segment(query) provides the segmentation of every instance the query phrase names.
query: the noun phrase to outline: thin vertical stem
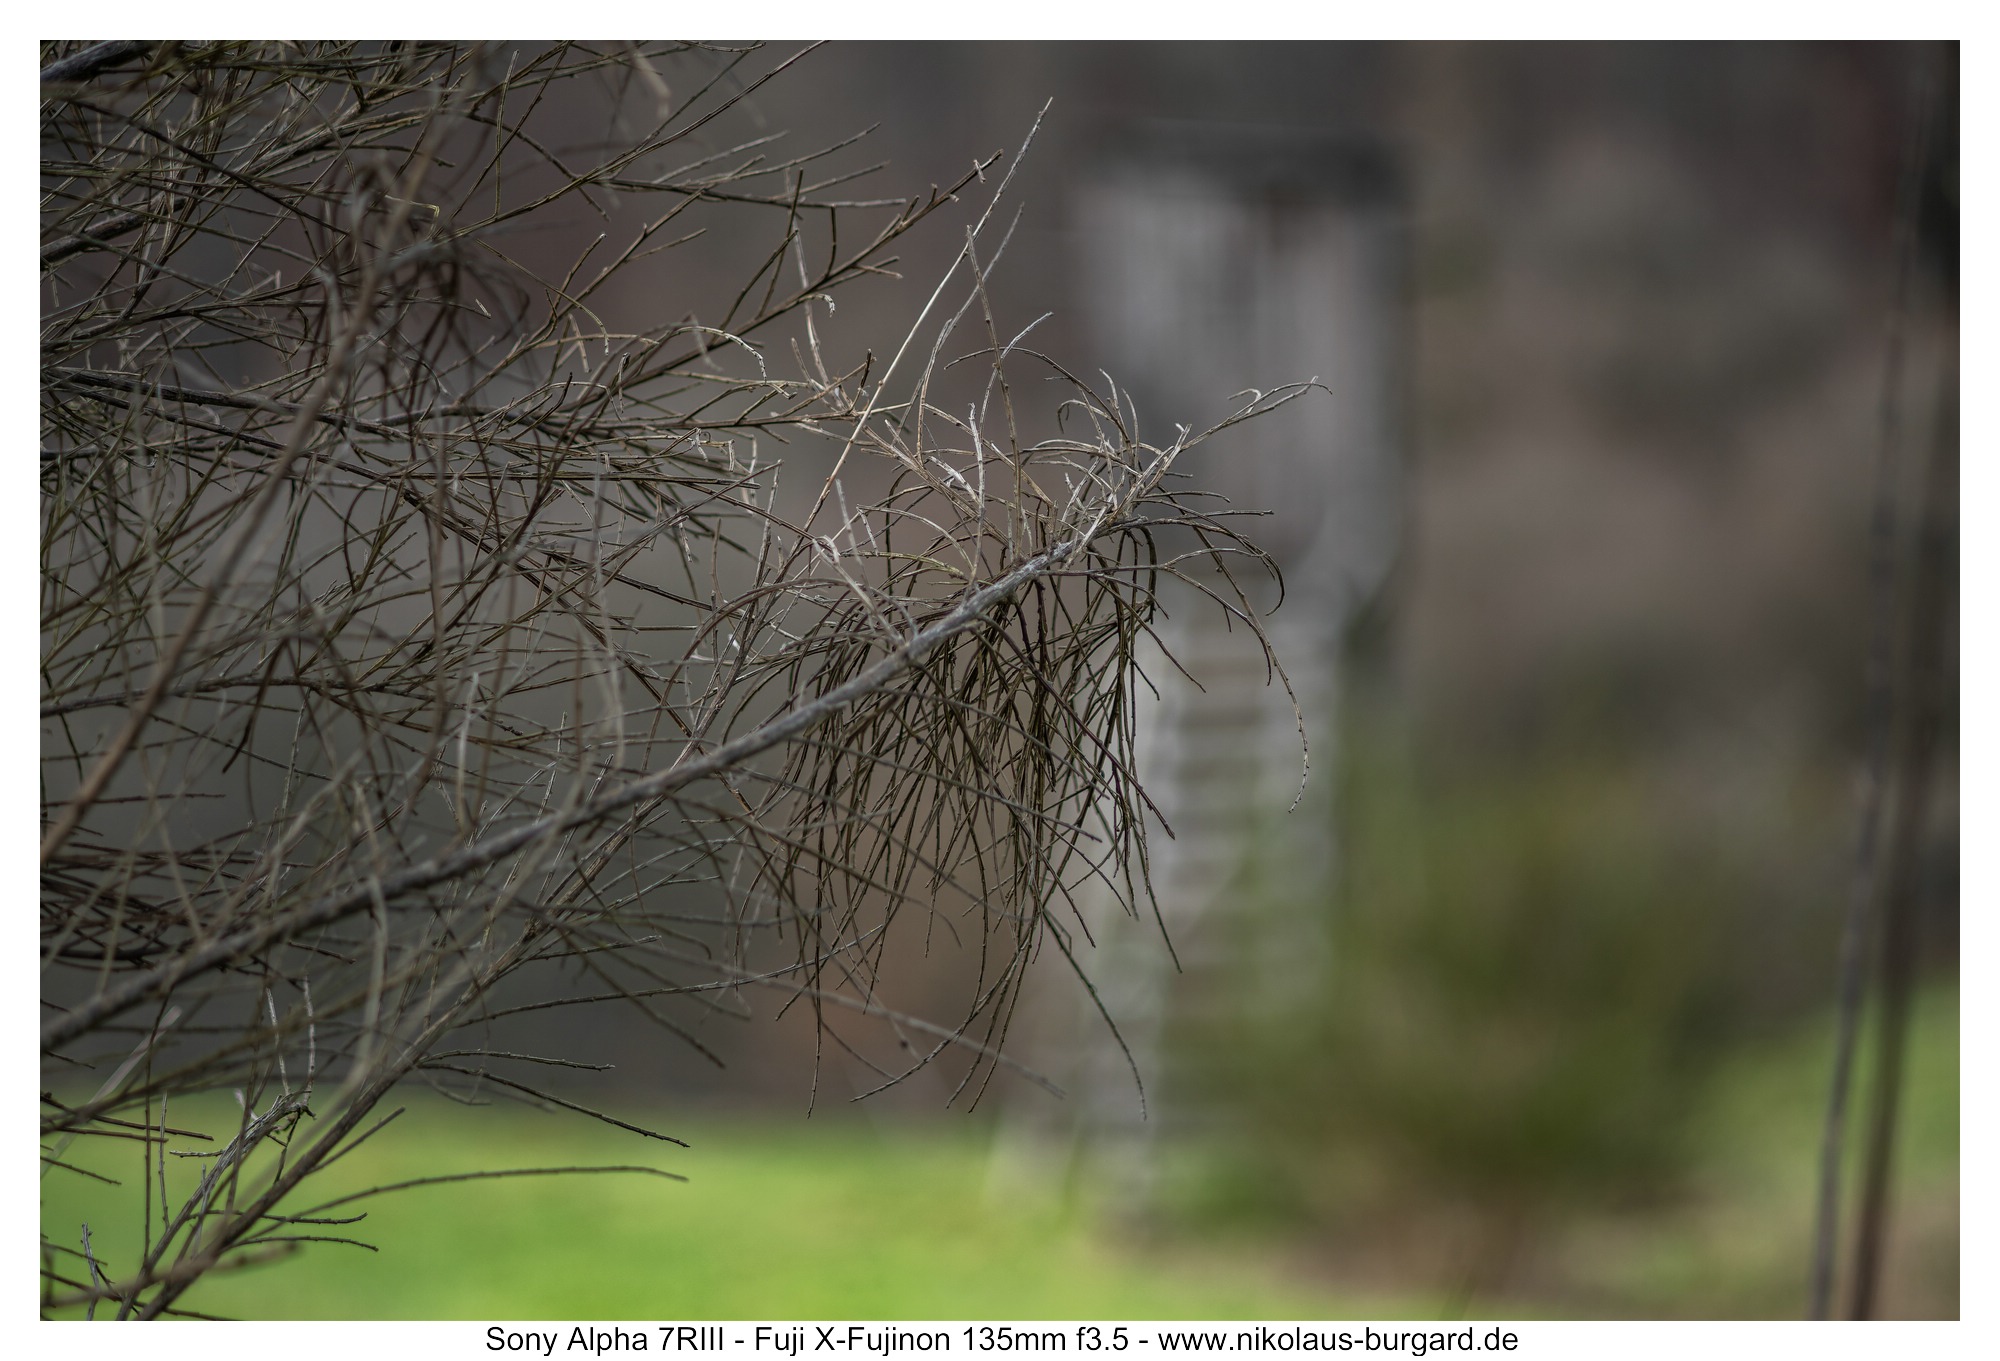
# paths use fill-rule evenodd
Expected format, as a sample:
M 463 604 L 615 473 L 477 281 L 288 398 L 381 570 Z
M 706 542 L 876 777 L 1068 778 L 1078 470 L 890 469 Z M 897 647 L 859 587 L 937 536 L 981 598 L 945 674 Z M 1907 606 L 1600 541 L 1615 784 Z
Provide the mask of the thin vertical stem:
M 1931 79 L 1920 54 L 1913 80 L 1912 114 L 1898 191 L 1894 246 L 1896 269 L 1879 414 L 1879 442 L 1869 540 L 1869 584 L 1872 624 L 1866 676 L 1869 749 L 1864 771 L 1858 834 L 1839 961 L 1838 1015 L 1833 1070 L 1821 1137 L 1808 1317 L 1831 1318 L 1838 1252 L 1841 1188 L 1848 1111 L 1866 992 L 1870 941 L 1875 929 L 1881 885 L 1879 845 L 1887 808 L 1889 768 L 1896 699 L 1892 671 L 1896 621 L 1897 471 L 1902 428 L 1901 392 L 1916 249 L 1916 211 L 1931 132 L 1933 96 Z

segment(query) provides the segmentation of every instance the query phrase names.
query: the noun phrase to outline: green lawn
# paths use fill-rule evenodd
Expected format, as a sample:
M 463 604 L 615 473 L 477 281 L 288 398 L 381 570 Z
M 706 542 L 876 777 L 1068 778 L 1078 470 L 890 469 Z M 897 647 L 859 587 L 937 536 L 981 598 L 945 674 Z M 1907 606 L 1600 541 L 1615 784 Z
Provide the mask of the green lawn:
M 415 1188 L 364 1202 L 368 1220 L 348 1230 L 380 1250 L 316 1243 L 292 1260 L 208 1279 L 184 1301 L 196 1311 L 256 1318 L 672 1319 L 950 1319 L 1522 1316 L 1796 1316 L 1802 1293 L 1816 1127 L 1827 1067 L 1828 1027 L 1816 1026 L 1731 1064 L 1698 1115 L 1701 1150 L 1686 1192 L 1672 1203 L 1551 1223 L 1541 1245 L 1552 1285 L 1543 1296 L 1466 1300 L 1446 1282 L 1389 1295 L 1315 1285 L 1314 1254 L 1275 1232 L 1183 1228 L 1151 1239 L 1110 1232 L 1070 1198 L 996 1174 L 985 1129 L 965 1120 L 904 1127 L 824 1118 L 734 1122 L 651 1117 L 693 1146 L 681 1150 L 568 1116 L 425 1102 L 316 1182 L 321 1199 L 404 1178 L 492 1168 L 642 1162 L 688 1177 L 685 1183 L 631 1174 L 522 1179 Z M 1956 989 L 1926 994 L 1913 1037 L 1888 1300 L 1896 1314 L 1957 1313 L 1958 1046 Z M 136 1255 L 137 1145 L 90 1140 L 64 1156 L 126 1181 L 114 1188 L 56 1169 L 42 1180 L 44 1230 L 70 1243 L 88 1221 L 97 1255 L 114 1275 L 131 1269 Z M 202 1165 L 191 1159 L 173 1168 L 178 1185 L 191 1185 Z M 175 1125 L 202 1127 L 194 1112 L 176 1107 Z
M 643 1162 L 687 1176 L 686 1183 L 629 1175 L 537 1178 L 416 1188 L 369 1200 L 366 1224 L 347 1230 L 379 1245 L 380 1251 L 312 1244 L 300 1259 L 210 1279 L 186 1298 L 188 1308 L 236 1317 L 550 1319 L 1283 1317 L 1424 1312 L 1419 1302 L 1344 1297 L 1283 1280 L 1254 1255 L 1179 1247 L 1156 1253 L 1115 1245 L 1057 1198 L 990 1192 L 988 1140 L 977 1126 L 885 1132 L 855 1121 L 662 1122 L 693 1146 L 679 1150 L 570 1117 L 425 1103 L 319 1181 L 322 1196 L 439 1172 L 562 1164 Z M 95 1248 L 114 1270 L 131 1264 L 136 1228 L 117 1191 L 58 1171 L 43 1181 L 45 1225 L 92 1223 Z

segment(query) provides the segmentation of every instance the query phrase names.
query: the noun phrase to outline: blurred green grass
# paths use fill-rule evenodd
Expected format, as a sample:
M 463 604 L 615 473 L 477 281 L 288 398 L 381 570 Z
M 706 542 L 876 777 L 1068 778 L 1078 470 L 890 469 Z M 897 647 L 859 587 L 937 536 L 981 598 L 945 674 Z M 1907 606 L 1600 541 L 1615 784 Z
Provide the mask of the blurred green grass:
M 679 1150 L 570 1117 L 424 1103 L 315 1182 L 321 1198 L 415 1177 L 484 1168 L 643 1162 L 689 1177 L 686 1183 L 629 1175 L 532 1178 L 415 1188 L 368 1201 L 366 1223 L 345 1230 L 380 1246 L 378 1253 L 340 1245 L 308 1245 L 299 1259 L 207 1279 L 184 1301 L 189 1309 L 240 1318 L 430 1318 L 557 1319 L 1280 1317 L 1423 1312 L 1410 1301 L 1346 1298 L 1287 1279 L 1252 1255 L 1140 1250 L 1095 1233 L 1082 1209 L 1059 1198 L 989 1192 L 990 1141 L 983 1126 L 883 1128 L 850 1120 L 767 1119 L 750 1123 L 653 1117 L 693 1147 Z M 129 1193 L 57 1171 L 43 1181 L 43 1220 L 50 1234 L 74 1243 L 80 1222 L 91 1222 L 95 1247 L 114 1272 L 132 1267 L 137 1230 Z M 137 1168 L 136 1146 L 112 1151 Z M 94 1149 L 91 1166 L 110 1170 Z
M 184 1300 L 191 1310 L 242 1318 L 697 1319 L 770 1318 L 1251 1318 L 1511 1316 L 1796 1316 L 1802 1301 L 1812 1173 L 1832 1029 L 1823 1019 L 1729 1061 L 1692 1115 L 1693 1172 L 1682 1194 L 1660 1205 L 1603 1207 L 1542 1227 L 1540 1291 L 1476 1298 L 1437 1280 L 1363 1286 L 1285 1227 L 1157 1222 L 1145 1242 L 1092 1217 L 1084 1200 L 995 1180 L 988 1129 L 973 1122 L 868 1123 L 853 1119 L 655 1120 L 693 1146 L 683 1151 L 571 1117 L 424 1102 L 314 1183 L 320 1199 L 419 1176 L 504 1167 L 643 1162 L 690 1178 L 686 1183 L 626 1175 L 518 1179 L 414 1188 L 362 1203 L 370 1217 L 350 1230 L 380 1250 L 315 1243 L 293 1260 L 209 1278 Z M 1956 988 L 1935 987 L 1923 995 L 1913 1030 L 1900 1158 L 1898 1235 L 1890 1259 L 1889 1305 L 1900 1315 L 1957 1313 L 1958 1048 Z M 114 1188 L 57 1169 L 42 1180 L 44 1230 L 66 1243 L 89 1221 L 97 1253 L 116 1274 L 136 1259 L 136 1145 L 73 1146 L 67 1157 L 126 1182 Z M 178 1108 L 173 1124 L 200 1126 L 196 1112 Z M 190 1185 L 198 1162 L 171 1173 Z

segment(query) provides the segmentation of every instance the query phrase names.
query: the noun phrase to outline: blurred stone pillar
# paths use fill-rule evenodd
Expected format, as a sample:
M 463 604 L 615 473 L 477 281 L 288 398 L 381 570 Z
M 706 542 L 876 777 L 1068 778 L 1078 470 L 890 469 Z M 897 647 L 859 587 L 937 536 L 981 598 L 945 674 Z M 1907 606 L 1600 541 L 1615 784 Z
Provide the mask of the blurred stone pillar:
M 1088 172 L 1072 196 L 1074 303 L 1081 310 L 1092 356 L 1135 401 L 1143 438 L 1164 446 L 1178 424 L 1204 429 L 1234 409 L 1243 390 L 1317 378 L 1327 389 L 1225 433 L 1185 457 L 1190 483 L 1268 517 L 1238 522 L 1282 567 L 1287 591 L 1269 634 L 1298 698 L 1311 744 L 1313 775 L 1301 806 L 1298 717 L 1248 634 L 1190 588 L 1168 593 L 1160 640 L 1200 686 L 1157 655 L 1147 670 L 1161 694 L 1141 719 L 1140 775 L 1175 835 L 1151 838 L 1151 868 L 1161 921 L 1128 919 L 1101 902 L 1076 950 L 1119 1034 L 1115 1037 L 1060 957 L 1046 959 L 1016 1030 L 1019 1057 L 1066 1089 L 1066 1102 L 1031 1091 L 1010 1106 L 1001 1162 L 1049 1173 L 1050 1151 L 1115 1204 L 1141 1208 L 1153 1181 L 1156 1132 L 1203 1123 L 1170 1040 L 1231 1005 L 1280 1005 L 1323 978 L 1334 844 L 1331 805 L 1341 640 L 1349 622 L 1381 585 L 1397 547 L 1401 517 L 1400 435 L 1406 314 L 1403 194 L 1395 156 L 1374 140 L 1191 123 L 1140 128 Z M 1145 1116 L 1130 1069 L 1136 1063 L 1146 1083 Z

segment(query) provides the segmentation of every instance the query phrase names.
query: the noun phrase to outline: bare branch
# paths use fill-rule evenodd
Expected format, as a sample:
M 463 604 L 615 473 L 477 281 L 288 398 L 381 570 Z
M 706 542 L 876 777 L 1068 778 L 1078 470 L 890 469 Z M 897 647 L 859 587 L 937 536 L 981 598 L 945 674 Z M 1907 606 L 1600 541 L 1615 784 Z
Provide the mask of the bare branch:
M 77 85 L 141 54 L 48 50 L 42 121 L 42 1129 L 46 1175 L 89 1174 L 86 1134 L 144 1154 L 139 1260 L 106 1273 L 69 1231 L 45 1245 L 45 1309 L 115 1300 L 122 1317 L 165 1317 L 205 1275 L 333 1237 L 296 1204 L 306 1182 L 384 1127 L 376 1105 L 411 1082 L 472 1102 L 496 1093 L 611 1120 L 586 1101 L 509 1077 L 529 1057 L 554 1079 L 605 1065 L 509 1036 L 551 1006 L 617 1005 L 706 1054 L 675 1008 L 742 1016 L 774 992 L 889 1085 L 938 1062 L 973 1099 L 995 1069 L 1026 965 L 1091 884 L 1144 912 L 1149 804 L 1132 774 L 1140 652 L 1164 578 L 1185 577 L 1263 639 L 1236 567 L 1269 568 L 1223 508 L 1180 483 L 1180 454 L 1312 386 L 1249 395 L 1212 430 L 1148 444 L 1127 399 L 1030 350 L 990 280 L 1014 223 L 983 157 L 954 185 L 903 198 L 833 199 L 826 191 L 873 170 L 843 138 L 791 157 L 739 126 L 745 98 L 803 56 L 681 44 L 228 43 L 179 46 L 124 78 Z M 963 247 L 885 357 L 834 329 L 833 295 L 887 275 L 903 235 L 964 206 Z M 884 1001 L 885 949 L 912 934 L 964 953 L 973 974 L 958 1015 L 917 1018 Z M 189 1096 L 240 1092 L 237 1119 L 197 1134 Z M 684 297 L 626 286 L 671 249 Z M 1023 401 L 1030 366 L 1059 385 L 1063 404 L 1039 413 Z M 951 338 L 968 314 L 984 328 L 968 355 Z

